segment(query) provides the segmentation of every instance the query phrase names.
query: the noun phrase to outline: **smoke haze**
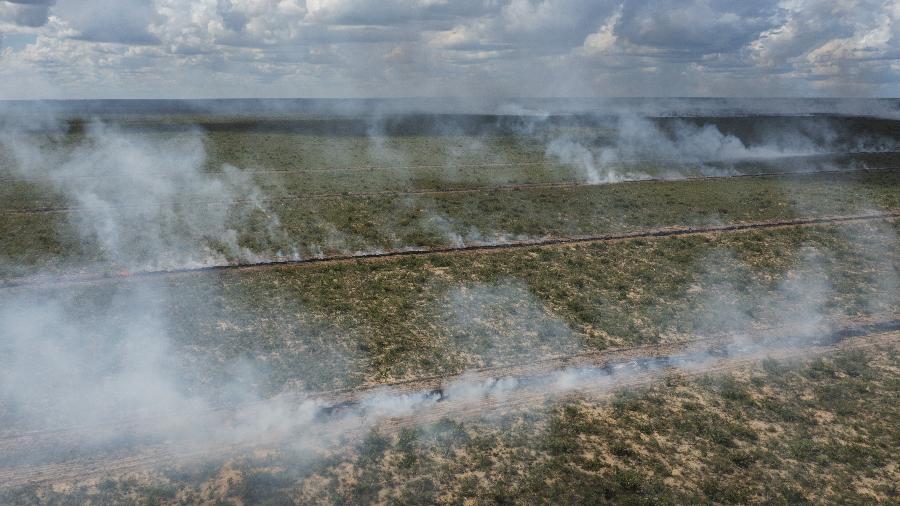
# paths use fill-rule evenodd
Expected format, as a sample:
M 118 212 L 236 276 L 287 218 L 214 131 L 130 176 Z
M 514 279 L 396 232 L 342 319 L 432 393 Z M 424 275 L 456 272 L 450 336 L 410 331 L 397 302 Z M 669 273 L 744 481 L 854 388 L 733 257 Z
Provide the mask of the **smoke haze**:
M 564 367 L 525 376 L 501 375 L 475 370 L 448 377 L 437 390 L 398 386 L 364 389 L 338 404 L 306 385 L 298 389 L 269 376 L 262 353 L 245 359 L 215 357 L 220 385 L 199 384 L 186 371 L 200 368 L 201 359 L 174 343 L 171 305 L 198 321 L 216 320 L 208 307 L 226 296 L 211 290 L 204 301 L 183 296 L 176 288 L 134 279 L 119 282 L 96 313 L 86 315 L 83 300 L 47 289 L 8 290 L 0 293 L 0 415 L 8 430 L 74 430 L 70 444 L 80 449 L 131 440 L 211 452 L 228 445 L 260 445 L 287 440 L 296 448 L 312 450 L 337 444 L 345 437 L 364 433 L 388 418 L 430 416 L 449 405 L 488 404 L 527 391 L 555 396 L 582 389 L 608 391 L 637 377 L 675 368 L 695 372 L 712 367 L 724 356 L 747 356 L 810 345 L 834 331 L 836 318 L 857 316 L 837 313 L 832 306 L 838 296 L 829 266 L 847 261 L 809 247 L 782 278 L 750 286 L 717 286 L 717 265 L 750 269 L 739 257 L 698 259 L 699 266 L 711 273 L 695 314 L 678 316 L 693 323 L 693 336 L 729 336 L 716 351 L 688 351 L 656 360 Z M 80 240 L 99 244 L 99 265 L 128 272 L 180 269 L 324 256 L 323 249 L 349 251 L 367 239 L 349 235 L 323 217 L 315 217 L 330 239 L 318 244 L 286 233 L 266 191 L 249 169 L 226 165 L 210 169 L 205 131 L 181 125 L 175 132 L 145 133 L 100 120 L 87 123 L 82 133 L 71 139 L 64 126 L 41 120 L 35 130 L 8 128 L 0 138 L 12 175 L 35 183 L 77 210 L 70 218 Z M 704 118 L 664 121 L 635 113 L 572 119 L 537 113 L 526 117 L 479 120 L 468 130 L 465 118 L 425 120 L 433 131 L 469 139 L 450 150 L 452 160 L 482 155 L 495 136 L 512 134 L 515 141 L 577 170 L 584 182 L 599 184 L 661 176 L 657 166 L 666 166 L 665 178 L 689 177 L 696 172 L 722 176 L 740 172 L 731 162 L 827 154 L 833 151 L 889 151 L 897 148 L 890 136 L 869 135 L 851 138 L 830 120 L 788 125 L 771 138 L 751 132 L 743 137 Z M 526 365 L 592 350 L 571 322 L 536 296 L 527 285 L 501 276 L 500 281 L 460 283 L 447 287 L 428 310 L 436 317 L 429 323 L 450 347 L 465 349 L 471 368 Z M 519 236 L 504 230 L 483 231 L 464 225 L 410 197 L 398 205 L 422 211 L 417 227 L 450 246 L 490 243 Z M 392 144 L 397 130 L 417 125 L 421 119 L 376 117 L 364 121 L 366 158 L 404 167 L 416 155 Z M 319 360 L 337 376 L 369 365 L 363 351 L 294 350 L 297 370 Z M 893 265 L 875 272 L 874 291 L 859 296 L 872 312 L 897 311 L 897 274 Z M 863 254 L 890 257 L 898 242 L 888 225 L 848 239 Z M 761 321 L 788 328 L 789 339 L 759 340 L 752 331 Z M 338 318 L 341 300 L 330 307 L 291 306 L 297 322 L 307 310 L 326 320 Z M 342 329 L 336 330 L 358 338 L 366 328 Z M 397 250 L 416 247 L 393 237 Z M 230 296 L 242 301 L 239 283 Z M 639 168 L 627 168 L 638 160 L 650 160 Z M 401 175 L 413 181 L 414 168 Z M 253 333 L 262 328 L 243 321 Z

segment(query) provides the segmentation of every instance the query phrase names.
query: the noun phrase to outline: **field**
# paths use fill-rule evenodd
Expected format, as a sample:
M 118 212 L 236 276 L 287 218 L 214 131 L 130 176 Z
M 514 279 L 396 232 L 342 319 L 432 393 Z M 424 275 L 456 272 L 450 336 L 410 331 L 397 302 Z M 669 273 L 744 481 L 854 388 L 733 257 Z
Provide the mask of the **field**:
M 108 479 L 62 492 L 25 486 L 3 497 L 15 502 L 112 501 L 135 497 L 157 503 L 229 502 L 281 504 L 296 502 L 403 502 L 454 503 L 541 502 L 671 504 L 715 502 L 792 504 L 803 502 L 889 503 L 897 499 L 895 460 L 897 384 L 895 347 L 861 352 L 843 352 L 798 363 L 770 359 L 736 373 L 691 379 L 669 376 L 658 385 L 637 387 L 603 400 L 578 396 L 510 411 L 491 419 L 446 420 L 393 433 L 372 432 L 358 443 L 341 451 L 312 457 L 305 452 L 287 450 L 233 459 L 225 465 L 209 464 L 120 479 Z
M 899 500 L 897 332 L 900 327 L 900 224 L 900 121 L 859 117 L 710 117 L 614 119 L 590 115 L 534 117 L 411 114 L 373 117 L 204 115 L 70 117 L 0 137 L 0 368 L 0 503 L 290 504 L 295 503 L 891 503 Z

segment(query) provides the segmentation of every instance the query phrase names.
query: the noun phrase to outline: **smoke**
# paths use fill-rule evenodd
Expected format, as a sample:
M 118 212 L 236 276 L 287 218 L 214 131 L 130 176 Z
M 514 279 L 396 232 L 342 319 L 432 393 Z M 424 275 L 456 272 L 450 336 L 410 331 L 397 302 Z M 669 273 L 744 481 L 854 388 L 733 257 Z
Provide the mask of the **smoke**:
M 265 206 L 263 193 L 248 173 L 227 164 L 218 172 L 205 171 L 206 157 L 203 134 L 196 130 L 160 138 L 125 133 L 110 125 L 94 122 L 87 125 L 84 136 L 73 143 L 57 139 L 41 142 L 28 133 L 7 131 L 0 139 L 0 146 L 12 156 L 14 173 L 53 191 L 55 205 L 72 206 L 71 223 L 85 240 L 96 243 L 103 259 L 129 271 L 159 270 L 200 267 L 296 257 L 296 250 L 281 230 L 279 219 Z
M 173 413 L 189 414 L 203 411 L 206 407 L 180 394 L 172 350 L 166 333 L 159 293 L 142 286 L 135 285 L 119 291 L 110 298 L 105 312 L 89 318 L 77 316 L 78 300 L 72 296 L 4 295 L 0 312 L 0 343 L 3 349 L 0 376 L 0 392 L 3 416 L 8 427 L 24 422 L 28 425 L 98 425 L 123 415 L 154 416 Z
M 136 280 L 118 285 L 99 302 L 81 299 L 76 292 L 8 291 L 0 294 L 0 420 L 7 429 L 86 428 L 72 444 L 91 445 L 124 437 L 171 441 L 198 447 L 260 438 L 304 424 L 311 404 L 264 398 L 258 393 L 262 371 L 240 359 L 218 364 L 217 376 L 226 380 L 212 388 L 204 388 L 192 373 L 202 359 L 174 346 L 170 333 L 173 325 L 167 313 L 175 299 L 197 320 L 210 319 L 205 301 L 181 298 L 166 287 Z M 208 172 L 203 133 L 194 129 L 167 136 L 136 134 L 99 122 L 88 123 L 83 133 L 71 137 L 65 127 L 42 117 L 36 128 L 8 126 L 0 136 L 0 146 L 8 159 L 7 169 L 51 194 L 51 205 L 72 209 L 69 223 L 83 242 L 96 244 L 101 265 L 132 272 L 200 267 L 298 257 L 297 250 L 281 228 L 279 218 L 265 206 L 265 196 L 249 174 L 229 165 Z M 229 409 L 227 417 L 220 409 L 222 403 L 253 407 L 251 412 Z
M 268 398 L 258 392 L 262 371 L 238 361 L 220 364 L 229 380 L 212 391 L 199 388 L 185 374 L 193 365 L 173 343 L 165 301 L 180 300 L 197 319 L 205 318 L 204 305 L 169 292 L 173 289 L 127 281 L 108 297 L 106 306 L 86 316 L 77 297 L 59 293 L 4 292 L 0 297 L 0 417 L 7 428 L 87 427 L 93 436 L 76 444 L 128 437 L 212 451 L 225 445 L 254 444 L 285 440 L 298 447 L 331 445 L 350 433 L 365 431 L 386 418 L 429 416 L 450 403 L 469 404 L 503 400 L 526 390 L 553 395 L 585 388 L 610 389 L 633 378 L 673 367 L 701 371 L 725 355 L 751 354 L 804 343 L 828 332 L 834 295 L 827 265 L 833 260 L 820 251 L 808 248 L 794 267 L 774 286 L 722 286 L 711 290 L 694 318 L 701 335 L 736 334 L 714 353 L 706 350 L 659 359 L 634 360 L 606 365 L 582 365 L 526 376 L 494 375 L 472 371 L 450 380 L 438 390 L 385 387 L 356 394 L 352 401 L 336 405 L 321 396 L 292 391 Z M 70 144 L 54 137 L 41 142 L 25 135 L 5 133 L 0 143 L 12 155 L 16 174 L 39 182 L 77 209 L 72 222 L 84 240 L 99 243 L 104 260 L 133 271 L 168 269 L 296 257 L 299 250 L 283 232 L 278 217 L 265 206 L 265 196 L 248 173 L 227 165 L 217 172 L 207 172 L 203 133 L 193 130 L 162 138 L 136 136 L 101 123 L 90 123 L 83 137 Z M 467 350 L 472 368 L 525 363 L 580 352 L 581 344 L 567 323 L 516 281 L 491 284 L 473 283 L 449 289 L 436 305 L 443 316 L 437 321 L 452 346 Z M 550 135 L 546 154 L 583 169 L 584 178 L 592 184 L 651 176 L 650 172 L 617 170 L 614 166 L 638 157 L 671 158 L 691 163 L 821 153 L 823 145 L 804 135 L 768 144 L 749 144 L 715 126 L 678 122 L 674 131 L 666 131 L 645 118 L 630 115 L 618 119 L 611 143 L 574 134 Z M 478 230 L 466 230 L 450 219 L 428 209 L 420 227 L 441 240 L 457 246 L 486 241 Z M 370 156 L 398 164 L 408 156 L 394 149 L 381 126 L 370 131 Z M 887 256 L 897 244 L 888 226 L 880 239 L 860 237 L 858 251 Z M 791 328 L 792 340 L 759 341 L 748 331 L 761 321 Z M 897 294 L 896 270 L 881 280 L 871 307 L 883 308 L 878 294 Z M 330 232 L 323 245 L 331 250 L 352 240 L 325 222 Z M 455 158 L 485 146 L 475 141 L 452 153 Z
M 872 222 L 841 229 L 841 236 L 849 247 L 848 257 L 856 262 L 865 261 L 879 266 L 879 270 L 867 270 L 863 272 L 866 283 L 860 283 L 852 301 L 868 314 L 897 314 L 900 310 L 900 267 L 894 259 L 897 251 L 900 251 L 900 240 L 894 227 L 890 223 Z
M 747 165 L 770 165 L 780 160 L 778 170 L 789 170 L 791 166 L 784 167 L 786 158 L 831 155 L 839 153 L 874 153 L 898 150 L 897 139 L 885 135 L 847 132 L 846 127 L 831 120 L 809 119 L 799 122 L 782 119 L 783 125 L 770 118 L 758 129 L 745 118 L 744 133 L 722 131 L 713 118 L 706 118 L 701 121 L 679 118 L 663 119 L 644 116 L 628 110 L 618 110 L 613 120 L 598 118 L 599 124 L 607 127 L 605 135 L 600 128 L 561 130 L 548 129 L 543 135 L 547 136 L 545 155 L 578 169 L 583 180 L 591 184 L 611 183 L 652 178 L 677 179 L 692 176 L 725 176 L 742 174 Z M 533 131 L 524 135 L 534 135 Z
M 188 356 L 183 363 L 173 346 L 163 302 L 176 297 L 164 287 L 128 282 L 109 295 L 106 311 L 85 313 L 77 297 L 53 292 L 4 292 L 0 307 L 0 419 L 8 429 L 84 428 L 66 436 L 66 447 L 74 447 L 73 456 L 111 443 L 115 449 L 137 443 L 175 448 L 174 460 L 183 452 L 211 453 L 260 445 L 288 446 L 302 452 L 333 448 L 347 438 L 359 436 L 387 419 L 425 420 L 512 402 L 521 402 L 578 391 L 609 392 L 636 379 L 649 380 L 671 369 L 703 373 L 726 357 L 764 356 L 786 348 L 807 347 L 831 335 L 834 312 L 829 306 L 833 293 L 828 254 L 806 247 L 774 286 L 703 286 L 706 298 L 695 318 L 704 325 L 697 329 L 712 336 L 726 335 L 715 348 L 690 349 L 665 357 L 641 357 L 598 364 L 541 367 L 540 360 L 576 354 L 582 348 L 568 325 L 518 283 L 468 284 L 451 288 L 436 304 L 445 315 L 438 322 L 450 337 L 450 344 L 480 357 L 474 367 L 514 365 L 522 370 L 503 374 L 474 370 L 446 380 L 437 388 L 382 387 L 356 392 L 345 402 L 302 392 L 287 391 L 269 398 L 258 393 L 260 371 L 239 362 L 221 364 L 232 379 L 214 392 L 196 388 L 182 374 L 191 364 Z M 711 284 L 718 277 L 716 271 L 736 262 L 714 259 L 707 270 Z M 753 329 L 761 322 L 784 328 L 770 335 Z M 197 318 L 205 318 L 202 304 L 185 300 Z M 29 447 L 27 459 L 36 459 L 41 448 Z M 48 448 L 46 458 L 53 459 L 58 448 Z M 20 458 L 13 452 L 5 458 Z
M 115 448 L 128 446 L 134 442 L 164 444 L 206 453 L 222 445 L 259 444 L 291 435 L 311 426 L 323 402 L 306 396 L 303 391 L 269 397 L 263 394 L 267 380 L 259 366 L 239 358 L 218 363 L 214 386 L 194 374 L 203 358 L 175 346 L 170 332 L 173 324 L 166 313 L 167 303 L 176 299 L 173 288 L 136 282 L 122 283 L 102 300 L 90 302 L 105 308 L 89 307 L 76 295 L 46 292 L 3 293 L 0 304 L 0 420 L 6 431 L 65 431 L 71 434 L 64 443 L 76 454 L 109 444 Z M 178 298 L 198 319 L 210 318 L 201 302 Z M 58 449 L 46 448 L 47 455 L 39 456 L 40 447 L 28 448 L 28 459 L 53 458 Z M 369 406 L 380 404 L 374 397 Z
M 220 447 L 260 445 L 288 440 L 294 448 L 325 448 L 349 435 L 362 433 L 385 418 L 420 415 L 446 396 L 471 400 L 516 386 L 515 380 L 470 380 L 463 376 L 442 393 L 382 387 L 363 393 L 355 402 L 337 410 L 324 400 L 297 391 L 263 398 L 252 386 L 260 383 L 258 371 L 239 362 L 222 364 L 232 379 L 212 391 L 198 388 L 182 373 L 191 366 L 190 357 L 179 359 L 170 337 L 163 301 L 175 297 L 165 287 L 129 282 L 109 295 L 107 311 L 86 315 L 77 297 L 48 293 L 3 294 L 0 315 L 0 420 L 7 430 L 67 430 L 65 445 L 76 455 L 112 445 L 117 448 L 135 443 L 168 445 L 180 452 L 216 452 Z M 27 460 L 53 459 L 60 448 L 29 448 Z M 199 318 L 203 318 L 202 305 L 186 301 Z M 17 458 L 14 451 L 2 460 Z
M 370 160 L 374 161 L 376 165 L 382 164 L 390 166 L 406 166 L 410 164 L 404 151 L 393 146 L 397 139 L 392 136 L 386 131 L 385 118 L 380 115 L 376 115 L 369 118 L 366 137 L 368 141 L 368 147 L 367 151 Z
M 453 288 L 439 305 L 446 308 L 449 318 L 443 325 L 452 337 L 451 343 L 458 348 L 476 351 L 484 360 L 481 364 L 494 366 L 516 362 L 522 366 L 522 373 L 494 376 L 488 371 L 470 371 L 444 382 L 439 390 L 431 389 L 412 392 L 390 388 L 380 388 L 339 412 L 328 412 L 342 419 L 353 419 L 369 428 L 380 419 L 399 417 L 434 419 L 433 413 L 452 413 L 454 408 L 467 412 L 471 406 L 502 406 L 504 402 L 533 402 L 534 396 L 556 396 L 575 391 L 610 392 L 637 379 L 648 381 L 658 375 L 678 370 L 697 374 L 712 369 L 725 359 L 769 356 L 790 348 L 792 354 L 833 342 L 844 318 L 857 316 L 835 310 L 835 301 L 841 294 L 834 288 L 836 269 L 842 265 L 833 252 L 807 246 L 799 249 L 791 260 L 789 268 L 775 280 L 767 279 L 752 285 L 721 283 L 720 269 L 740 269 L 753 276 L 753 266 L 733 257 L 716 257 L 702 261 L 707 278 L 701 281 L 701 301 L 691 318 L 695 323 L 693 336 L 715 337 L 713 344 L 688 345 L 680 352 L 665 356 L 650 356 L 616 360 L 605 364 L 587 364 L 556 368 L 541 368 L 540 361 L 556 356 L 574 356 L 580 349 L 577 340 L 564 321 L 554 316 L 520 285 L 513 283 L 467 285 Z M 896 287 L 890 285 L 888 295 L 896 297 Z M 553 342 L 548 348 L 541 348 L 540 342 Z M 882 292 L 872 298 L 884 297 Z
M 753 328 L 762 325 L 774 327 L 790 327 L 794 334 L 805 335 L 809 332 L 820 330 L 826 314 L 832 317 L 850 315 L 837 315 L 827 307 L 839 294 L 833 289 L 830 268 L 834 265 L 841 265 L 830 254 L 808 246 L 800 249 L 791 259 L 791 263 L 780 280 L 775 284 L 771 278 L 762 277 L 749 265 L 743 262 L 733 254 L 719 252 L 697 262 L 696 269 L 703 274 L 698 282 L 692 287 L 692 291 L 699 294 L 690 314 L 684 315 L 683 320 L 690 322 L 691 333 L 702 336 L 711 336 L 752 332 Z
M 736 135 L 724 134 L 714 124 L 704 124 L 700 126 L 680 120 L 674 123 L 668 135 L 655 124 L 646 118 L 628 114 L 619 117 L 616 138 L 614 147 L 601 150 L 601 161 L 610 163 L 642 157 L 661 160 L 677 160 L 691 163 L 743 159 L 762 159 L 775 157 L 809 155 L 817 153 L 822 149 L 810 138 L 793 131 L 791 137 L 782 138 L 774 142 L 761 145 L 746 145 Z M 825 138 L 832 138 L 831 134 L 826 134 Z
M 842 319 L 851 316 L 835 310 L 831 305 L 839 294 L 834 290 L 830 270 L 833 259 L 829 254 L 812 247 L 803 247 L 795 255 L 790 266 L 778 280 L 760 279 L 751 266 L 743 263 L 733 256 L 721 255 L 703 260 L 698 267 L 706 275 L 694 289 L 701 294 L 692 314 L 685 319 L 692 322 L 692 335 L 713 337 L 725 335 L 730 337 L 712 350 L 701 351 L 696 357 L 680 358 L 679 367 L 696 369 L 704 367 L 721 356 L 737 356 L 778 350 L 779 347 L 797 346 L 805 348 L 822 338 L 831 335 Z M 722 269 L 742 271 L 734 281 L 724 283 Z M 774 339 L 763 337 L 773 333 L 778 337 Z
M 455 349 L 464 350 L 474 355 L 474 366 L 485 367 L 524 362 L 539 357 L 554 357 L 578 352 L 581 348 L 578 338 L 563 319 L 555 315 L 536 298 L 521 284 L 508 281 L 490 285 L 479 283 L 454 287 L 446 293 L 437 304 L 446 313 L 440 324 Z
M 204 452 L 235 445 L 262 445 L 287 440 L 294 448 L 325 448 L 350 435 L 363 433 L 386 418 L 427 416 L 448 401 L 457 406 L 504 400 L 522 391 L 556 394 L 580 389 L 613 387 L 617 382 L 668 366 L 661 362 L 631 362 L 607 366 L 579 366 L 521 377 L 468 372 L 446 382 L 441 389 L 409 390 L 399 387 L 383 387 L 360 393 L 352 403 L 334 406 L 327 399 L 293 391 L 267 398 L 258 393 L 260 371 L 241 362 L 220 364 L 229 380 L 211 390 L 199 388 L 183 372 L 193 367 L 190 356 L 179 357 L 172 343 L 164 302 L 175 297 L 166 286 L 127 282 L 109 295 L 105 312 L 85 311 L 77 297 L 47 292 L 3 293 L 1 320 L 0 399 L 5 427 L 34 429 L 83 428 L 65 443 L 79 450 L 121 440 L 169 445 L 186 450 Z M 569 326 L 535 299 L 523 286 L 511 282 L 492 285 L 468 285 L 451 289 L 440 304 L 452 345 L 481 357 L 474 367 L 518 364 L 527 370 L 533 361 L 576 353 L 582 348 Z M 201 303 L 181 299 L 198 318 L 206 318 Z M 696 363 L 695 358 L 684 357 L 682 367 Z
M 484 239 L 480 230 L 473 226 L 461 223 L 449 216 L 435 209 L 431 202 L 421 199 L 404 199 L 402 205 L 404 209 L 416 209 L 417 218 L 414 223 L 415 229 L 430 245 L 460 247 L 481 243 Z M 412 246 L 397 238 L 394 243 L 396 249 L 401 249 Z

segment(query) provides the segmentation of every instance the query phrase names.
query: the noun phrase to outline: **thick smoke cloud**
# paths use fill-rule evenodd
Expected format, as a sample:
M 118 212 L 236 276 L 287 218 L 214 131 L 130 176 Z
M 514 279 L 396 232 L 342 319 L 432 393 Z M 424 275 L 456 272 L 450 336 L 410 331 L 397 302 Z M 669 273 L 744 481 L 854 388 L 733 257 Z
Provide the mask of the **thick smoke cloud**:
M 477 403 L 505 398 L 528 389 L 554 395 L 580 389 L 609 389 L 636 376 L 674 367 L 702 371 L 718 361 L 723 351 L 687 353 L 659 361 L 579 366 L 528 377 L 465 374 L 446 382 L 441 391 L 386 388 L 361 393 L 357 401 L 336 409 L 320 398 L 296 392 L 264 398 L 252 386 L 263 372 L 238 364 L 225 364 L 234 382 L 220 386 L 233 403 L 225 409 L 214 401 L 220 393 L 191 390 L 178 370 L 182 363 L 173 346 L 165 306 L 180 298 L 163 286 L 149 287 L 132 280 L 122 284 L 102 313 L 85 316 L 76 299 L 43 291 L 3 292 L 0 299 L 0 407 L 8 427 L 87 427 L 90 436 L 74 444 L 116 441 L 126 437 L 207 449 L 236 444 L 261 444 L 286 439 L 301 447 L 333 444 L 346 432 L 362 433 L 387 417 L 430 415 L 446 403 Z M 106 261 L 134 270 L 203 266 L 284 256 L 280 252 L 250 250 L 238 239 L 242 216 L 260 220 L 274 244 L 282 239 L 277 217 L 266 208 L 264 194 L 245 173 L 231 166 L 207 173 L 202 133 L 191 131 L 166 138 L 143 137 L 99 123 L 89 124 L 82 139 L 72 144 L 15 133 L 2 137 L 3 148 L 13 154 L 15 172 L 63 195 L 79 212 L 75 223 L 84 238 L 100 241 Z M 764 353 L 782 346 L 804 346 L 830 331 L 832 284 L 825 266 L 833 260 L 811 249 L 778 285 L 762 289 L 763 306 L 754 306 L 746 291 L 736 287 L 719 288 L 695 317 L 701 334 L 736 333 L 736 338 L 724 344 L 724 355 Z M 479 353 L 479 366 L 491 366 L 512 359 L 519 363 L 577 352 L 580 346 L 567 323 L 544 306 L 524 286 L 511 282 L 493 285 L 477 284 L 451 288 L 437 305 L 444 313 L 436 320 L 453 340 Z M 669 132 L 639 115 L 619 115 L 612 143 L 597 145 L 579 138 L 549 137 L 546 151 L 566 163 L 580 164 L 591 183 L 616 180 L 601 165 L 643 156 L 702 162 L 819 153 L 827 148 L 815 135 L 780 136 L 774 144 L 751 145 L 714 127 L 678 121 Z M 745 334 L 761 313 L 768 322 L 789 327 L 793 341 L 760 342 Z M 369 130 L 371 154 L 400 163 L 405 155 L 389 146 L 386 132 L 377 126 Z M 879 291 L 870 295 L 872 308 L 882 308 L 898 294 L 895 271 L 880 278 Z M 432 215 L 430 225 L 452 238 L 453 224 Z M 883 252 L 896 249 L 896 238 L 882 231 Z M 195 318 L 205 318 L 201 303 L 185 300 Z M 459 245 L 476 239 L 457 235 Z M 820 136 L 834 140 L 826 127 Z M 214 202 L 241 202 L 237 207 Z M 536 114 L 538 123 L 550 116 Z M 880 250 L 861 245 L 875 255 Z
M 6 133 L 0 140 L 0 146 L 13 156 L 13 172 L 61 195 L 78 212 L 70 213 L 71 219 L 84 237 L 97 242 L 105 260 L 131 271 L 176 269 L 295 257 L 295 251 L 255 251 L 241 244 L 239 228 L 254 222 L 262 232 L 263 237 L 255 237 L 255 244 L 287 244 L 277 217 L 266 208 L 263 195 L 248 173 L 227 165 L 217 172 L 205 171 L 206 153 L 201 132 L 191 132 L 158 139 L 125 133 L 102 123 L 90 123 L 83 139 L 71 146 L 63 142 L 40 143 L 39 138 L 20 132 Z
M 135 286 L 119 290 L 105 314 L 92 318 L 76 317 L 77 301 L 66 297 L 22 296 L 3 294 L 0 319 L 3 353 L 0 387 L 4 417 L 9 427 L 24 423 L 52 426 L 95 426 L 125 416 L 158 416 L 202 411 L 206 406 L 193 403 L 179 392 L 172 360 L 173 352 L 165 335 L 165 320 L 159 302 L 161 294 Z
M 673 179 L 701 175 L 733 175 L 742 173 L 736 165 L 741 162 L 772 162 L 779 159 L 848 153 L 867 153 L 890 152 L 898 149 L 897 139 L 891 137 L 851 133 L 830 120 L 808 121 L 802 124 L 787 124 L 780 126 L 769 123 L 743 136 L 723 132 L 713 121 L 705 120 L 698 122 L 679 119 L 661 122 L 628 110 L 620 110 L 608 127 L 612 133 L 604 137 L 593 134 L 593 138 L 579 133 L 551 133 L 546 142 L 546 156 L 577 168 L 586 182 L 596 184 L 659 177 Z M 789 165 L 774 170 L 791 170 Z
M 760 300 L 737 288 L 723 295 L 722 287 L 704 286 L 714 298 L 700 306 L 698 335 L 718 336 L 732 334 L 713 349 L 690 350 L 661 359 L 643 358 L 602 365 L 579 365 L 520 376 L 497 376 L 473 372 L 448 379 L 438 391 L 382 387 L 360 393 L 353 402 L 335 408 L 324 399 L 293 393 L 268 398 L 260 397 L 251 386 L 257 372 L 235 364 L 234 382 L 220 387 L 227 392 L 228 406 L 219 405 L 213 392 L 192 391 L 183 383 L 167 331 L 168 323 L 161 302 L 174 296 L 163 288 L 132 284 L 120 286 L 105 314 L 86 317 L 78 311 L 78 302 L 61 295 L 2 295 L 0 398 L 6 427 L 55 428 L 75 429 L 66 445 L 89 446 L 126 440 L 168 444 L 181 451 L 215 451 L 224 445 L 265 445 L 286 441 L 296 449 L 325 449 L 349 436 L 362 434 L 387 417 L 431 417 L 435 411 L 506 401 L 524 393 L 554 396 L 585 389 L 595 392 L 609 391 L 638 377 L 650 378 L 672 368 L 698 373 L 718 364 L 725 357 L 762 356 L 787 348 L 804 348 L 830 336 L 835 321 L 828 307 L 832 292 L 822 253 L 809 249 L 773 291 Z M 450 291 L 445 325 L 486 340 L 485 357 L 515 358 L 514 363 L 527 364 L 559 354 L 572 355 L 578 347 L 564 322 L 551 314 L 520 286 L 506 283 L 493 286 L 470 286 Z M 524 350 L 509 352 L 510 329 L 498 328 L 512 321 L 553 348 L 523 356 Z M 747 333 L 761 315 L 780 331 L 765 339 Z

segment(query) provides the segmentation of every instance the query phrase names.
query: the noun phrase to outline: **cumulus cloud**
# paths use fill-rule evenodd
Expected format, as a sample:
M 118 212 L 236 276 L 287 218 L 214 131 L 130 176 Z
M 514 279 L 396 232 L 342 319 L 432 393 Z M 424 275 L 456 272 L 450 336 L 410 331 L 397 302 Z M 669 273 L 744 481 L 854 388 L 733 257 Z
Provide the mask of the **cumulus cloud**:
M 892 0 L 848 0 L 837 2 L 818 0 L 799 0 L 784 4 L 786 14 L 782 23 L 760 33 L 747 47 L 752 62 L 772 73 L 802 77 L 825 87 L 839 87 L 849 84 L 859 87 L 876 84 L 880 81 L 896 84 L 899 77 L 896 66 L 900 53 L 900 23 L 900 7 Z
M 5 2 L 0 1 L 0 22 L 6 22 L 25 27 L 39 27 L 45 25 L 48 20 L 50 6 L 54 4 L 56 0 L 6 0 Z
M 706 53 L 735 51 L 752 40 L 762 31 L 772 27 L 780 10 L 773 0 L 743 3 L 737 2 L 718 2 L 707 0 L 657 0 L 652 2 L 626 3 L 617 27 L 617 33 L 635 45 L 665 50 L 674 53 L 685 53 L 695 57 Z
M 147 0 L 62 0 L 53 10 L 78 33 L 74 37 L 93 42 L 114 42 L 130 44 L 154 44 L 160 42 L 148 30 L 148 26 L 158 15 L 154 3 Z
M 0 0 L 0 33 L 37 35 L 34 43 L 4 49 L 0 77 L 10 79 L 26 67 L 70 96 L 155 96 L 166 90 L 166 96 L 290 95 L 316 96 L 342 94 L 361 96 L 441 94 L 556 95 L 813 95 L 817 94 L 896 95 L 900 90 L 900 7 L 891 0 L 767 0 L 735 3 L 723 0 L 653 0 L 645 3 L 608 0 L 387 0 L 380 2 L 353 0 Z M 204 87 L 197 84 L 198 76 L 206 79 Z
M 378 2 L 372 2 L 365 0 L 306 0 L 310 21 L 349 25 L 393 25 L 417 21 L 436 20 L 478 16 L 486 11 L 495 3 L 488 0 L 385 0 Z

